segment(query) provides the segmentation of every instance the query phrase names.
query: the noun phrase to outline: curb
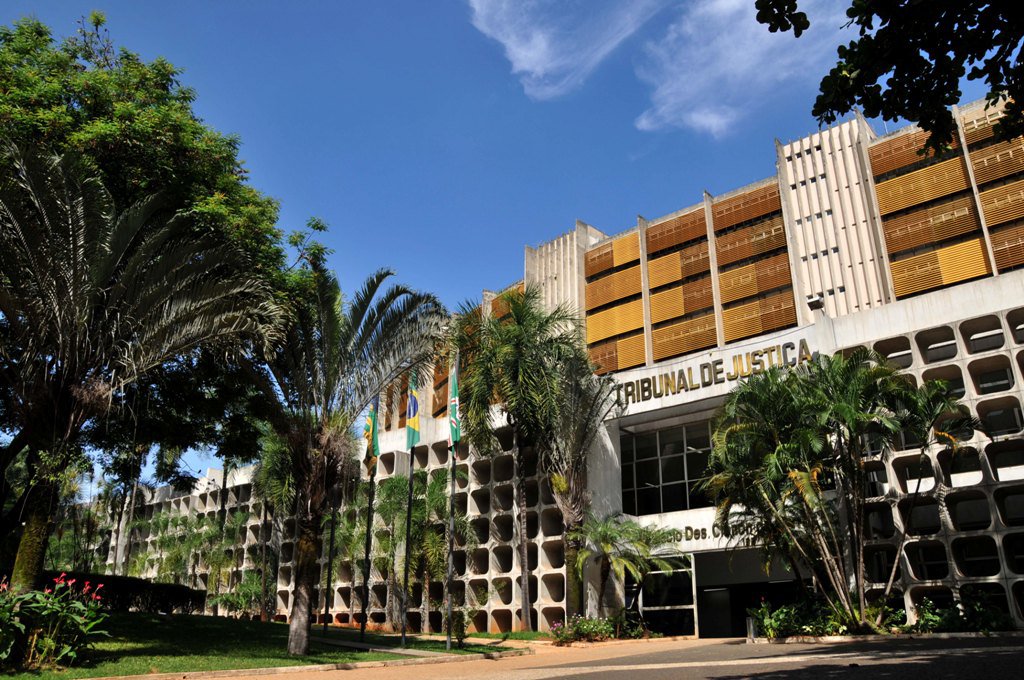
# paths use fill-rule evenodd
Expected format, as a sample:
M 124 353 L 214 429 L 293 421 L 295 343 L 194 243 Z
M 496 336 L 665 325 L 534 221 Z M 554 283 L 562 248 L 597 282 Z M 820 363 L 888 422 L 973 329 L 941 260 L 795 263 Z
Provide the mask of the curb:
M 645 638 L 625 639 L 616 639 L 593 642 L 574 641 L 563 645 L 559 645 L 552 642 L 548 642 L 549 645 L 562 648 L 589 648 L 610 646 L 634 643 L 649 643 L 669 641 L 691 641 L 701 639 L 697 636 L 693 635 L 682 635 L 678 636 L 650 637 Z
M 889 635 L 872 634 L 868 635 L 828 636 L 793 636 L 772 639 L 764 638 L 746 638 L 746 644 L 829 644 L 849 642 L 875 642 L 905 640 L 943 640 L 993 638 L 1015 638 L 1024 637 L 1024 631 L 999 631 L 990 633 L 974 632 L 924 633 L 902 633 Z
M 509 657 L 532 655 L 534 650 L 519 649 L 497 652 L 458 654 L 390 660 L 295 666 L 273 667 L 211 671 L 189 671 L 89 678 L 86 680 L 197 680 L 215 678 L 227 678 L 247 676 L 264 676 L 293 673 L 390 667 L 426 665 L 482 660 L 494 660 Z

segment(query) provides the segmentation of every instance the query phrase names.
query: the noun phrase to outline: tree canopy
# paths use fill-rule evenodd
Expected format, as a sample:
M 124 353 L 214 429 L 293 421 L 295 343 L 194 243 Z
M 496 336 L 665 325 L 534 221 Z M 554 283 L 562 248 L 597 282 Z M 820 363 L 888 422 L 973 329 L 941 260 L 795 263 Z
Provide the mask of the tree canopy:
M 837 49 L 838 62 L 820 82 L 820 92 L 811 111 L 821 123 L 830 124 L 859 106 L 866 116 L 893 121 L 904 119 L 916 122 L 931 135 L 927 145 L 937 151 L 950 144 L 956 134 L 956 124 L 948 108 L 962 99 L 961 79 L 985 81 L 989 104 L 1006 101 L 1005 115 L 998 124 L 995 133 L 1007 139 L 1024 133 L 1024 65 L 1020 60 L 1024 29 L 1018 3 L 1011 0 L 853 0 L 846 13 L 850 24 L 858 30 L 858 37 Z M 811 24 L 805 12 L 799 10 L 798 0 L 755 0 L 758 21 L 769 26 L 771 32 L 792 31 L 798 38 Z

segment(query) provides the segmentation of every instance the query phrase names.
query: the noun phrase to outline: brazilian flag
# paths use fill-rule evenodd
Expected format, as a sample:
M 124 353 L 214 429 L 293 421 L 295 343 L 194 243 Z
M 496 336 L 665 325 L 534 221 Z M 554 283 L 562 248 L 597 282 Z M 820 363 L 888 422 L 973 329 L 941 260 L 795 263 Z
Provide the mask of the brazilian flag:
M 374 465 L 379 454 L 378 425 L 379 396 L 373 399 L 369 407 L 364 428 L 364 437 L 367 442 L 366 453 L 364 457 L 364 464 L 369 468 Z
M 413 370 L 409 379 L 409 390 L 407 403 L 406 420 L 407 448 L 411 450 L 420 440 L 420 427 L 418 401 L 417 371 Z

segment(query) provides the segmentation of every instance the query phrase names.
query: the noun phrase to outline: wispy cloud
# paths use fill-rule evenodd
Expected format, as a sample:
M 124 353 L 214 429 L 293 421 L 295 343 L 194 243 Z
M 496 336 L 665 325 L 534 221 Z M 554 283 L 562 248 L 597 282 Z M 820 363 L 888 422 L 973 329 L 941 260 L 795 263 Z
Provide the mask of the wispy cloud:
M 692 128 L 719 137 L 746 114 L 757 109 L 757 103 L 774 92 L 784 92 L 797 83 L 816 82 L 824 72 L 841 37 L 840 29 L 844 21 L 841 6 L 829 0 L 803 0 L 800 7 L 809 13 L 812 28 L 797 40 L 790 34 L 773 34 L 756 21 L 753 0 L 701 0 L 688 5 L 661 37 L 647 42 L 637 70 L 638 76 L 652 87 L 651 104 L 635 121 L 639 129 L 649 131 L 670 128 Z
M 558 97 L 578 87 L 614 50 L 643 26 L 662 8 L 671 4 L 671 0 L 469 0 L 473 24 L 480 32 L 502 44 L 514 74 L 518 75 L 528 96 L 543 100 Z
M 469 0 L 474 27 L 501 44 L 528 97 L 541 100 L 555 98 L 577 88 L 619 46 L 643 29 L 644 39 L 634 56 L 637 76 L 651 88 L 650 103 L 634 122 L 639 130 L 652 131 L 679 128 L 692 129 L 718 137 L 756 108 L 758 102 L 776 92 L 787 92 L 795 85 L 816 82 L 831 64 L 845 18 L 840 5 L 832 0 L 802 0 L 801 7 L 811 18 L 812 28 L 797 40 L 790 34 L 772 34 L 755 19 L 754 0 Z M 662 10 L 670 21 L 665 28 L 650 20 Z

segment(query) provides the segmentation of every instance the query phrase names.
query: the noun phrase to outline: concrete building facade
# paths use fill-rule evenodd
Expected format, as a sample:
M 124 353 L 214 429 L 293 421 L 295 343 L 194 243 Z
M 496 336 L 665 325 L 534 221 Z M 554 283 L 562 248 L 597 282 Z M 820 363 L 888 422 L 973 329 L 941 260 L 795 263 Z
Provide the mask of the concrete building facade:
M 718 196 L 705 194 L 690 206 L 610 236 L 580 221 L 563 236 L 525 252 L 523 282 L 541 287 L 546 305 L 567 304 L 583 318 L 588 349 L 599 373 L 613 375 L 625 412 L 607 423 L 607 434 L 591 453 L 589 476 L 596 514 L 619 513 L 680 530 L 679 553 L 693 556 L 691 569 L 655 576 L 640 596 L 650 619 L 667 629 L 702 635 L 741 635 L 744 612 L 760 595 L 787 588 L 793 577 L 778 567 L 764 573 L 756 549 L 714 527 L 714 509 L 698 487 L 706 472 L 713 416 L 736 381 L 769 365 L 795 365 L 813 355 L 869 346 L 920 381 L 947 379 L 992 435 L 973 434 L 957 454 L 935 447 L 921 466 L 916 445 L 871 459 L 868 571 L 876 588 L 895 559 L 901 564 L 898 588 L 908 606 L 926 597 L 955 602 L 966 584 L 987 592 L 1024 628 L 1024 232 L 1024 139 L 996 143 L 991 132 L 1000 112 L 978 103 L 954 110 L 959 134 L 951 152 L 938 158 L 920 154 L 926 135 L 912 126 L 879 137 L 861 117 L 784 144 L 776 141 L 777 175 Z M 542 630 L 565 618 L 564 526 L 547 484 L 533 463 L 527 486 L 528 536 L 518 537 L 514 520 L 511 440 L 500 456 L 482 457 L 464 447 L 455 454 L 466 479 L 459 481 L 456 502 L 470 518 L 479 546 L 456 556 L 457 598 L 466 601 L 486 592 L 470 623 L 475 630 L 508 631 L 518 627 L 519 540 L 528 541 L 536 622 Z M 396 389 L 385 412 L 378 480 L 414 469 L 443 470 L 447 464 L 447 366 L 436 367 L 432 395 L 421 394 L 422 446 L 404 451 L 402 390 Z M 333 621 L 353 622 L 355 584 L 344 570 L 330 588 Z M 292 588 L 287 529 L 281 537 L 282 561 L 277 581 L 279 613 L 287 614 Z M 383 583 L 372 584 L 370 620 L 383 621 Z M 912 539 L 899 553 L 895 536 L 906 526 Z M 500 312 L 494 293 L 484 293 L 484 310 Z M 919 501 L 907 502 L 920 481 Z M 411 625 L 425 625 L 413 612 Z

